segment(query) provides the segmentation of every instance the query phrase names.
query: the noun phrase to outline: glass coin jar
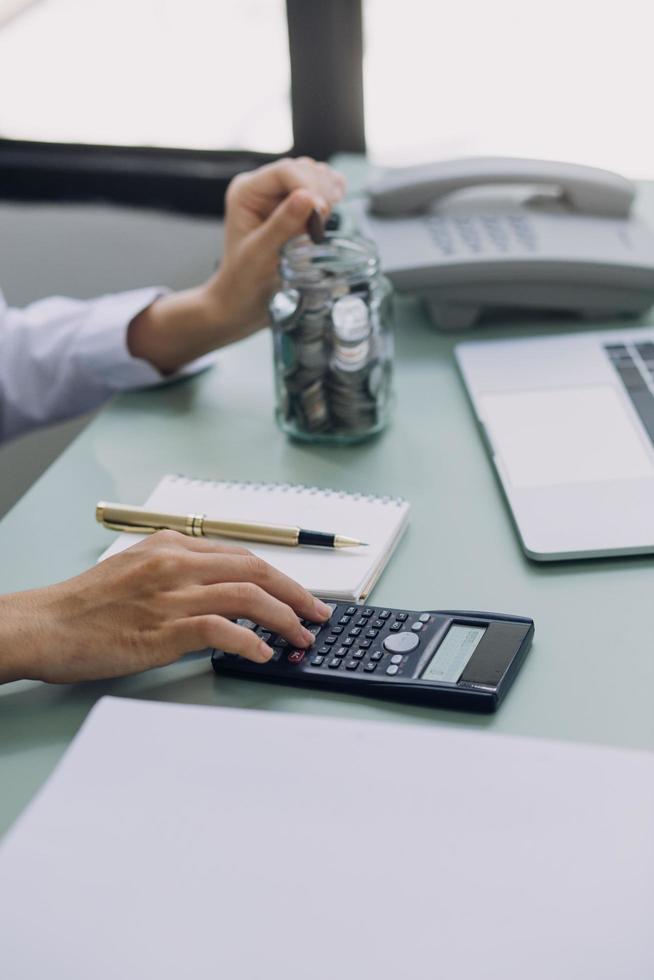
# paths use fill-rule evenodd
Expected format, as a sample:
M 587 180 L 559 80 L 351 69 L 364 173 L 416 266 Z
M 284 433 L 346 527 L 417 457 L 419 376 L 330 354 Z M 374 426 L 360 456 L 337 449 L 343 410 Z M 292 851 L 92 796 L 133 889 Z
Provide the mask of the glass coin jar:
M 375 244 L 367 239 L 330 233 L 317 245 L 304 235 L 290 241 L 282 250 L 280 266 L 281 286 L 269 305 L 273 332 L 277 420 L 282 430 L 293 437 L 323 443 L 344 444 L 360 441 L 381 431 L 389 421 L 392 398 L 393 327 L 392 286 L 381 273 Z

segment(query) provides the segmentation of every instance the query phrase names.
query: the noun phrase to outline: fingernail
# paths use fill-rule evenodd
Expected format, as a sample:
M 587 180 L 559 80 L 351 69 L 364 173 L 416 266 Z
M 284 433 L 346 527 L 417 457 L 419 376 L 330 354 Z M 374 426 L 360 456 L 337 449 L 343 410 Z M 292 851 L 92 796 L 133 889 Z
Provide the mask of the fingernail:
M 260 650 L 261 656 L 263 661 L 267 662 L 273 656 L 273 652 L 272 648 L 262 641 L 260 644 Z
M 319 195 L 314 195 L 314 205 L 317 210 L 321 212 L 325 212 L 329 211 L 329 207 L 327 201 L 323 196 Z
M 306 628 L 302 627 L 301 631 L 303 639 L 308 645 L 312 645 L 315 641 L 314 635 Z
M 314 608 L 316 613 L 319 618 L 324 619 L 328 619 L 332 614 L 332 608 L 316 598 L 314 601 Z

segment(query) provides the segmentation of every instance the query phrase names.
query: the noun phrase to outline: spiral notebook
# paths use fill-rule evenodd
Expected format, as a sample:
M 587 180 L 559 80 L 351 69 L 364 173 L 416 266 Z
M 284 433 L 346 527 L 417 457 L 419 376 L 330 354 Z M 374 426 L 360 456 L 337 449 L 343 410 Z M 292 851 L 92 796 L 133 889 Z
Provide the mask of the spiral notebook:
M 144 505 L 150 509 L 178 513 L 201 513 L 211 518 L 294 525 L 308 529 L 341 534 L 368 542 L 368 547 L 337 550 L 247 543 L 250 550 L 299 582 L 317 596 L 358 602 L 367 597 L 384 569 L 408 522 L 409 504 L 400 498 L 380 497 L 295 485 L 205 481 L 176 475 L 165 475 Z M 136 543 L 140 536 L 120 533 L 115 542 L 101 556 L 101 561 Z

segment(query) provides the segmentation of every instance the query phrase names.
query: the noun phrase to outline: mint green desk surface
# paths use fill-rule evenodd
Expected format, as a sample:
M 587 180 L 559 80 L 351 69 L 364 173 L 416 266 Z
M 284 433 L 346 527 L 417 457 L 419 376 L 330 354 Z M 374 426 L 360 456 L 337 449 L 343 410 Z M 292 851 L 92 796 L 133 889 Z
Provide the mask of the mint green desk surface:
M 651 614 L 654 582 L 651 557 L 537 565 L 523 556 L 451 356 L 456 337 L 433 332 L 415 299 L 401 298 L 397 306 L 396 409 L 392 426 L 374 441 L 350 448 L 326 448 L 290 442 L 274 425 L 270 335 L 263 333 L 221 353 L 218 367 L 195 378 L 155 390 L 121 396 L 107 407 L 0 523 L 0 593 L 38 587 L 76 574 L 93 564 L 112 536 L 94 522 L 94 505 L 99 498 L 141 503 L 164 472 L 177 472 L 205 478 L 294 482 L 407 497 L 412 505 L 410 527 L 371 598 L 376 603 L 417 609 L 466 608 L 532 615 L 536 624 L 535 643 L 505 702 L 495 716 L 479 716 L 215 677 L 207 660 L 196 657 L 134 678 L 62 687 L 23 682 L 0 687 L 0 833 L 6 829 L 49 774 L 96 699 L 105 694 L 152 699 L 393 720 L 648 749 L 654 748 L 654 645 Z M 466 337 L 501 336 L 571 329 L 570 323 L 540 323 L 477 329 Z

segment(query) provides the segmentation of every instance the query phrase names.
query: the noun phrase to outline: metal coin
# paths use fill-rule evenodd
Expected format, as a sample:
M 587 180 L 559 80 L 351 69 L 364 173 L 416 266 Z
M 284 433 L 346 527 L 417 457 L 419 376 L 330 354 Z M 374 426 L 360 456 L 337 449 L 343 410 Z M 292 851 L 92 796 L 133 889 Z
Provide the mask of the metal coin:
M 318 368 L 325 367 L 327 363 L 327 356 L 323 340 L 319 338 L 318 340 L 305 343 L 298 344 L 296 349 L 298 361 L 303 367 L 310 368 Z
M 334 326 L 334 333 L 339 340 L 352 343 L 360 342 L 369 336 L 371 328 L 367 305 L 361 298 L 351 295 L 340 297 L 332 306 L 332 319 Z
M 323 311 L 328 312 L 331 299 L 330 290 L 325 281 L 321 279 L 316 283 L 310 285 L 303 289 L 301 307 L 303 312 L 308 311 Z
M 347 347 L 343 346 L 335 347 L 332 362 L 335 367 L 343 371 L 357 371 L 367 364 L 370 351 L 370 343 L 365 339 L 363 342 L 357 345 Z
M 319 244 L 323 242 L 325 238 L 325 226 L 320 212 L 315 209 L 310 214 L 307 224 L 307 230 L 310 237 L 314 244 Z
M 303 389 L 300 393 L 300 401 L 304 417 L 307 425 L 310 429 L 315 430 L 325 427 L 329 421 L 329 417 L 322 379 L 320 379 Z
M 270 304 L 270 311 L 275 325 L 283 329 L 289 329 L 293 326 L 295 318 L 300 305 L 300 293 L 295 289 L 279 290 L 273 297 Z
M 292 394 L 297 394 L 314 382 L 321 379 L 324 373 L 323 369 L 313 370 L 300 368 L 288 373 L 284 378 L 284 383 L 288 391 Z
M 330 292 L 332 301 L 336 301 L 340 298 L 349 295 L 350 289 L 345 279 L 333 278 L 330 282 Z
M 301 316 L 301 325 L 304 329 L 311 328 L 315 329 L 320 328 L 321 332 L 325 330 L 330 326 L 329 309 L 326 307 L 315 310 L 304 310 Z

